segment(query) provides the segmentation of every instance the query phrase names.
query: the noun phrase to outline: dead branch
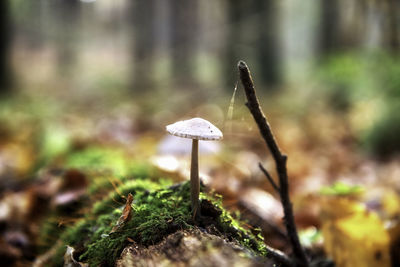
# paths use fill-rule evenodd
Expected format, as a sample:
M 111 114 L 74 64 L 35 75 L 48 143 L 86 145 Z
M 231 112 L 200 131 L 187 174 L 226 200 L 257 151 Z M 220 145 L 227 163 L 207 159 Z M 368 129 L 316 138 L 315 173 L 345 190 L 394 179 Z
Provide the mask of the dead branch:
M 259 163 L 259 167 L 260 169 L 264 174 L 274 189 L 278 194 L 280 193 L 280 189 L 278 185 L 275 182 L 272 177 L 269 173 L 264 167 L 261 163 Z
M 304 267 L 309 266 L 308 260 L 300 243 L 295 223 L 292 206 L 289 195 L 289 185 L 286 165 L 287 161 L 287 156 L 281 153 L 268 122 L 260 107 L 255 91 L 254 85 L 248 68 L 245 62 L 239 60 L 238 67 L 241 81 L 245 90 L 247 101 L 246 105 L 250 111 L 258 127 L 260 132 L 270 151 L 275 161 L 279 180 L 279 192 L 284 214 L 284 220 L 287 232 L 293 251 L 295 266 Z

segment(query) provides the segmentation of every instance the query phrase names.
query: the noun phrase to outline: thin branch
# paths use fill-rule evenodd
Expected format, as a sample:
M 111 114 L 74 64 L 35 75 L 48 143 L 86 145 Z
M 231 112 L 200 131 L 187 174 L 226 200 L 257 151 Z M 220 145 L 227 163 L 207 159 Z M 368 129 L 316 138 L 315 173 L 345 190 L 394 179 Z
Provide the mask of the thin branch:
M 280 193 L 280 189 L 278 185 L 275 182 L 269 173 L 264 167 L 261 163 L 259 163 L 259 167 L 260 169 L 264 174 L 274 189 L 278 194 Z
M 285 254 L 279 250 L 273 248 L 266 245 L 266 248 L 268 255 L 269 256 L 274 259 L 277 263 L 281 264 L 281 266 L 288 267 L 294 267 L 294 265 L 290 258 Z
M 261 109 L 259 102 L 256 95 L 253 82 L 248 68 L 245 62 L 239 60 L 238 67 L 240 76 L 246 95 L 247 101 L 246 105 L 250 111 L 257 125 L 262 136 L 273 156 L 276 166 L 279 179 L 280 197 L 284 213 L 284 220 L 287 232 L 293 251 L 295 263 L 296 266 L 303 267 L 309 266 L 309 263 L 305 253 L 300 243 L 295 223 L 292 206 L 289 195 L 289 185 L 286 165 L 287 161 L 287 155 L 282 154 L 277 143 L 267 120 Z

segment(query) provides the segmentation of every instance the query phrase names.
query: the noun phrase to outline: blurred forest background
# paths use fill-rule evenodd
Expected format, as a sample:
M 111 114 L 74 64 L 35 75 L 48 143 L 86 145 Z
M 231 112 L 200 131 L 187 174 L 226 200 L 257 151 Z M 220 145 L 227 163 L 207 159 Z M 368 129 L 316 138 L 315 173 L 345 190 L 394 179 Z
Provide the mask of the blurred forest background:
M 162 122 L 170 116 L 181 116 L 194 107 L 212 100 L 224 115 L 237 78 L 236 65 L 239 59 L 246 60 L 252 70 L 259 91 L 271 98 L 285 94 L 288 106 L 277 105 L 277 109 L 299 114 L 317 109 L 320 104 L 350 116 L 352 127 L 358 139 L 381 154 L 400 149 L 399 133 L 400 115 L 396 115 L 400 94 L 400 68 L 398 62 L 400 32 L 399 3 L 394 0 L 377 1 L 349 0 L 298 1 L 294 0 L 276 1 L 137 1 L 46 0 L 33 1 L 10 0 L 1 2 L 0 88 L 4 106 L 10 95 L 21 94 L 33 101 L 41 101 L 44 106 L 51 105 L 58 107 L 68 102 L 67 112 L 80 104 L 97 105 L 114 99 L 127 97 L 144 112 L 164 112 Z
M 290 159 L 288 165 L 298 222 L 301 228 L 324 224 L 318 209 L 309 208 L 317 205 L 308 193 L 348 194 L 359 193 L 361 187 L 370 192 L 357 200 L 378 213 L 382 222 L 399 217 L 400 164 L 400 2 L 396 0 L 252 0 L 248 1 L 126 0 L 2 0 L 0 7 L 0 195 L 9 190 L 19 190 L 22 183 L 33 178 L 45 166 L 57 166 L 66 154 L 92 144 L 122 148 L 139 157 L 147 159 L 157 154 L 190 153 L 186 150 L 174 151 L 178 144 L 165 138 L 165 126 L 179 119 L 199 116 L 209 120 L 223 130 L 225 138 L 223 145 L 210 148 L 219 158 L 218 164 L 207 162 L 202 167 L 213 189 L 224 195 L 227 206 L 240 202 L 249 210 L 248 201 L 256 201 L 258 206 L 254 212 L 262 217 L 266 191 L 272 191 L 257 167 L 258 161 L 265 162 L 272 173 L 274 168 L 250 115 L 244 105 L 245 97 L 238 83 L 237 62 L 243 59 L 249 66 L 265 112 L 281 146 Z M 259 201 L 252 194 L 256 187 L 264 190 Z M 275 247 L 285 247 L 277 241 Z M 168 169 L 174 164 L 167 160 Z M 0 220 L 8 220 L 1 213 Z M 336 181 L 346 182 L 332 185 Z

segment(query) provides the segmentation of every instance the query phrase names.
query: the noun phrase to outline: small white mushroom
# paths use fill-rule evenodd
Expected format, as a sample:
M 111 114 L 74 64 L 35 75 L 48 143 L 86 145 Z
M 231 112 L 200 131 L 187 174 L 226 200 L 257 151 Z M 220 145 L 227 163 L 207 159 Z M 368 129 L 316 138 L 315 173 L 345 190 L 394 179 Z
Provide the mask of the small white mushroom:
M 192 139 L 182 138 L 168 134 L 168 135 L 163 138 L 160 142 L 157 147 L 157 151 L 159 155 L 172 155 L 178 157 L 180 157 L 191 154 Z M 220 151 L 220 147 L 219 143 L 215 142 L 204 142 L 199 144 L 199 156 L 203 155 L 214 154 L 218 153 Z
M 192 206 L 193 218 L 195 218 L 198 212 L 199 204 L 199 199 L 200 185 L 198 163 L 198 140 L 221 140 L 223 136 L 222 132 L 218 128 L 208 121 L 201 118 L 193 118 L 193 119 L 181 121 L 166 126 L 166 129 L 169 134 L 180 137 L 192 139 L 191 171 L 190 173 L 191 191 L 191 202 Z

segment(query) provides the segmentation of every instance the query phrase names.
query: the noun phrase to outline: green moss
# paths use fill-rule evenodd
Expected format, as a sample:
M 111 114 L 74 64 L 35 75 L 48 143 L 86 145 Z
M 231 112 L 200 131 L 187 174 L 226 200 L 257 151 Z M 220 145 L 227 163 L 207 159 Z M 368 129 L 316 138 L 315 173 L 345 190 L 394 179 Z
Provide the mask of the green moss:
M 109 191 L 113 189 L 114 185 L 117 185 L 126 181 L 127 177 L 125 176 L 117 177 L 108 173 L 97 173 L 93 175 L 89 175 L 89 177 L 92 177 L 91 182 L 88 188 L 88 194 L 92 196 L 97 195 L 107 195 Z
M 143 161 L 130 158 L 122 149 L 102 147 L 90 147 L 83 150 L 75 151 L 71 153 L 66 157 L 64 167 L 78 169 L 86 174 L 86 175 L 90 180 L 90 184 L 88 190 L 89 195 L 101 194 L 103 195 L 112 190 L 117 186 L 133 179 L 159 180 L 159 175 L 155 168 L 148 162 Z
M 76 168 L 85 171 L 95 171 L 99 173 L 109 172 L 107 173 L 121 177 L 126 177 L 139 179 L 144 178 L 151 178 L 157 176 L 157 173 L 154 167 L 148 162 L 131 158 L 122 148 L 108 147 L 89 147 L 85 149 L 72 152 L 66 157 L 64 167 L 71 168 Z
M 93 266 L 104 264 L 109 265 L 113 264 L 123 248 L 128 242 L 128 237 L 141 244 L 148 245 L 161 241 L 164 236 L 179 229 L 184 229 L 191 226 L 186 222 L 191 220 L 190 204 L 187 184 L 174 190 L 168 189 L 161 189 L 151 192 L 147 190 L 161 187 L 153 182 L 146 182 L 142 179 L 128 182 L 117 189 L 121 192 L 131 192 L 134 196 L 133 214 L 132 218 L 121 231 L 115 233 L 109 234 L 113 226 L 118 219 L 123 205 L 116 210 L 108 205 L 114 198 L 120 196 L 113 192 L 99 204 L 94 205 L 91 215 L 99 215 L 96 221 L 97 228 L 93 228 L 86 246 L 87 250 L 80 256 L 80 260 L 89 262 Z
M 57 216 L 51 216 L 45 220 L 41 228 L 38 244 L 40 253 L 43 253 L 51 247 L 57 240 L 60 235 L 65 229 L 65 227 L 60 226 L 59 223 Z
M 94 226 L 95 222 L 92 220 L 81 219 L 72 226 L 68 228 L 61 234 L 60 238 L 61 244 L 57 244 L 57 249 L 50 263 L 50 266 L 63 266 L 63 256 L 65 253 L 66 245 L 72 245 L 76 248 L 82 248 L 87 241 L 86 240 Z
M 114 174 L 122 175 L 126 174 L 126 171 L 129 163 L 125 154 L 123 150 L 114 148 L 100 147 L 90 147 L 85 149 L 76 151 L 69 154 L 67 158 L 66 157 L 65 167 L 70 168 L 75 168 L 83 170 L 107 170 Z
M 130 193 L 134 196 L 140 193 L 147 194 L 151 191 L 153 191 L 161 188 L 162 184 L 167 185 L 171 183 L 166 180 L 162 180 L 162 183 L 156 183 L 151 181 L 145 180 L 131 180 L 126 182 L 120 186 L 115 190 L 110 192 L 107 197 L 102 200 L 95 203 L 92 212 L 96 215 L 108 213 L 117 208 L 121 207 L 125 202 L 124 197 Z
M 136 179 L 127 181 L 108 194 L 104 199 L 95 203 L 90 211 L 86 214 L 85 218 L 65 230 L 61 235 L 62 244 L 58 249 L 54 259 L 53 265 L 62 266 L 62 257 L 67 244 L 78 250 L 77 256 L 81 262 L 87 262 L 92 266 L 112 266 L 124 247 L 129 243 L 129 239 L 146 246 L 160 242 L 163 238 L 171 233 L 198 225 L 207 228 L 207 222 L 210 226 L 210 219 L 196 222 L 192 221 L 190 202 L 190 186 L 188 182 L 172 186 L 170 181 L 162 180 L 158 183 L 143 179 Z M 211 212 L 211 222 L 222 235 L 231 240 L 237 240 L 244 246 L 258 254 L 265 255 L 265 250 L 262 244 L 262 240 L 240 226 L 239 222 L 234 219 L 229 213 L 222 208 L 221 199 L 202 193 L 200 198 L 206 201 Z M 134 200 L 132 206 L 133 211 L 132 219 L 116 232 L 109 234 L 121 215 L 124 204 L 124 198 L 128 193 L 132 193 Z
M 157 180 L 157 183 L 147 184 L 143 183 L 144 187 L 150 186 L 151 191 L 152 190 L 156 189 L 161 185 L 165 185 L 165 180 L 160 180 L 158 173 L 154 167 L 148 162 L 143 161 L 130 158 L 123 150 L 118 148 L 98 147 L 90 147 L 85 149 L 72 152 L 65 158 L 64 168 L 74 168 L 84 172 L 89 180 L 88 195 L 93 196 L 98 195 L 103 196 L 108 194 L 108 192 L 115 190 L 115 188 L 131 180 L 137 180 L 141 179 L 152 180 Z M 132 184 L 128 184 L 125 188 L 129 188 Z
M 325 195 L 335 195 L 339 196 L 348 195 L 356 195 L 361 193 L 364 192 L 364 188 L 362 186 L 358 185 L 352 185 L 345 183 L 341 181 L 336 182 L 330 186 L 326 186 L 321 188 L 320 190 L 320 194 Z
M 154 167 L 149 162 L 145 161 L 136 160 L 134 161 L 129 163 L 127 167 L 126 174 L 129 178 L 130 177 L 137 179 L 142 179 L 146 178 L 146 179 L 150 178 L 152 179 L 156 178 L 158 181 L 158 173 Z
M 104 215 L 100 216 L 97 224 L 101 225 L 96 232 L 94 232 L 85 253 L 81 255 L 80 260 L 91 263 L 95 266 L 103 264 L 108 265 L 112 265 L 130 238 L 143 245 L 149 245 L 157 243 L 169 234 L 181 229 L 185 229 L 193 227 L 193 223 L 190 210 L 190 196 L 189 183 L 185 183 L 181 185 L 173 188 L 162 188 L 152 192 L 144 191 L 140 187 L 136 187 L 136 194 L 134 198 L 133 212 L 133 217 L 122 230 L 123 231 L 107 235 L 111 230 L 113 225 L 110 220 L 115 223 L 119 216 L 115 209 L 112 216 Z M 241 227 L 239 222 L 236 220 L 226 211 L 222 207 L 220 198 L 216 198 L 202 193 L 201 198 L 212 202 L 216 209 L 221 210 L 221 214 L 215 220 L 216 228 L 229 239 L 234 239 L 257 254 L 266 255 L 266 251 L 261 236 L 255 236 L 248 230 Z M 92 213 L 99 214 L 99 208 L 95 205 Z M 111 210 L 103 210 L 103 212 L 111 212 Z M 108 199 L 115 197 L 110 195 Z M 122 189 L 129 186 L 125 185 Z
M 267 256 L 267 251 L 264 244 L 263 240 L 264 240 L 259 229 L 254 230 L 255 234 L 249 230 L 242 227 L 240 221 L 234 219 L 228 211 L 223 208 L 222 203 L 222 197 L 219 195 L 210 195 L 202 193 L 201 194 L 200 198 L 210 200 L 217 209 L 221 211 L 221 213 L 216 219 L 217 223 L 216 228 L 227 235 L 232 239 L 236 240 L 243 246 L 249 249 L 255 253 L 260 255 Z
M 43 129 L 42 138 L 40 144 L 41 149 L 41 153 L 40 157 L 41 157 L 43 161 L 48 162 L 54 157 L 66 152 L 70 149 L 71 142 L 71 138 L 70 134 L 66 128 L 61 125 L 53 124 L 49 123 L 44 125 Z
M 398 138 L 400 134 L 400 116 L 399 112 L 400 106 L 400 97 L 396 98 L 394 97 L 385 101 L 385 106 L 380 117 L 376 119 L 378 120 L 364 133 L 362 140 L 363 145 L 372 155 L 376 155 L 380 156 L 384 158 L 392 155 L 395 153 L 400 151 L 400 139 Z

